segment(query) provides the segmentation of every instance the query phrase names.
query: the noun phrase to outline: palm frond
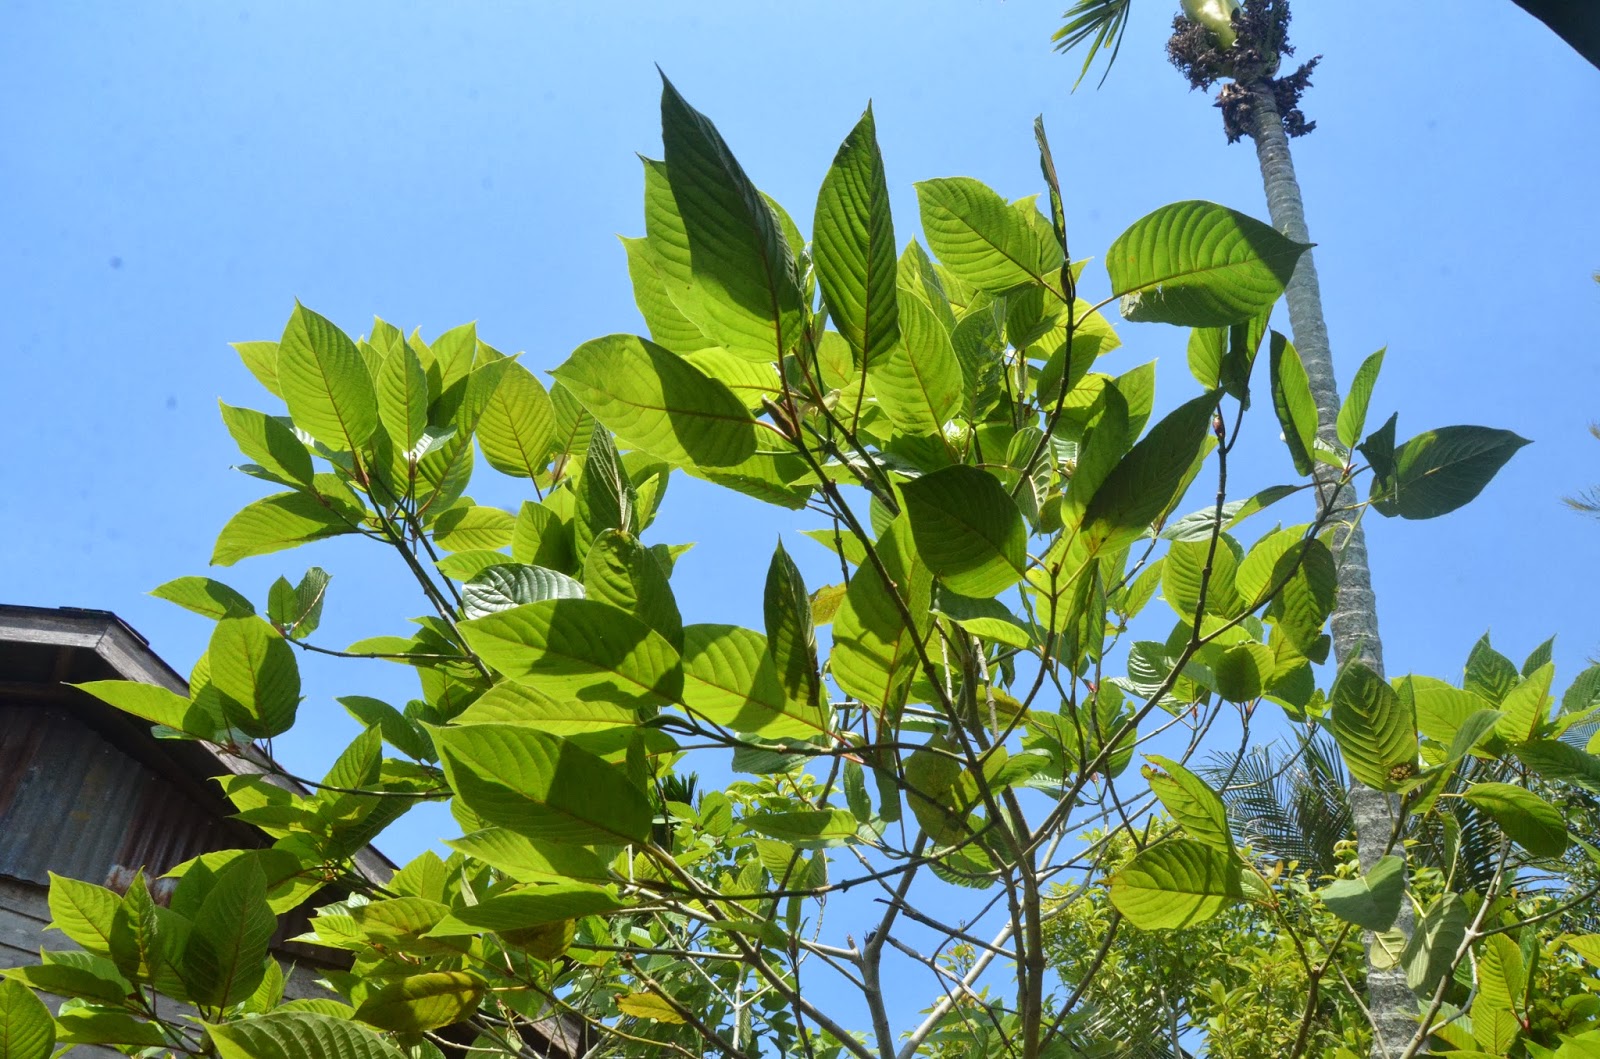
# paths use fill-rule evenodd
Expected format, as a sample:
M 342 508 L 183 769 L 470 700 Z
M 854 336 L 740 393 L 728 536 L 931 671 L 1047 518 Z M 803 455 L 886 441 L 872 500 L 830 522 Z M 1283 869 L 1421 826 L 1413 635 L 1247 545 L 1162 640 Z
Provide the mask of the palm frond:
M 1083 66 L 1072 90 L 1077 89 L 1090 70 L 1097 56 L 1109 48 L 1105 70 L 1100 82 L 1102 86 L 1116 59 L 1127 28 L 1127 18 L 1131 0 L 1079 0 L 1063 14 L 1064 24 L 1052 37 L 1056 50 L 1065 53 L 1085 42 L 1089 42 Z
M 1336 844 L 1352 836 L 1353 822 L 1347 796 L 1348 783 L 1337 750 L 1332 741 L 1319 734 L 1303 745 L 1292 750 L 1275 743 L 1252 748 L 1239 757 L 1219 757 L 1201 771 L 1206 779 L 1219 787 L 1233 828 L 1261 857 L 1298 862 L 1301 868 L 1319 874 L 1331 874 L 1337 865 Z

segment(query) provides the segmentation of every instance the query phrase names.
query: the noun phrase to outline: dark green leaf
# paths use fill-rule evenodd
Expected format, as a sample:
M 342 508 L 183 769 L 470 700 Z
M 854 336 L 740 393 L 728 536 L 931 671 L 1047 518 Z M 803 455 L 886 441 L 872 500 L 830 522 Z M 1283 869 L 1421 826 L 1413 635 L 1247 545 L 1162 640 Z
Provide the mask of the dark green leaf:
M 889 353 L 899 336 L 896 284 L 896 249 L 883 164 L 876 140 L 873 115 L 870 106 L 839 149 L 819 193 L 814 222 L 813 254 L 816 271 L 831 318 L 866 366 Z
M 1310 389 L 1307 374 L 1297 352 L 1282 334 L 1272 331 L 1270 357 L 1273 403 L 1297 473 L 1304 476 L 1311 474 L 1316 461 L 1314 455 L 1318 421 L 1318 411 Z
M 780 540 L 770 561 L 764 588 L 763 607 L 768 647 L 786 696 L 804 711 L 821 710 L 822 690 L 811 602 L 798 568 L 787 554 Z
M 348 1019 L 309 1011 L 277 1011 L 261 1017 L 220 1024 L 205 1024 L 221 1059 L 407 1059 L 402 1052 L 372 1031 Z
M 1381 514 L 1412 519 L 1433 518 L 1456 510 L 1476 497 L 1500 469 L 1528 441 L 1509 431 L 1477 426 L 1452 426 L 1424 432 L 1401 445 L 1394 453 L 1394 474 L 1392 480 L 1374 482 L 1374 507 Z
M 219 871 L 199 910 L 183 956 L 183 975 L 193 998 L 200 1004 L 228 1007 L 248 997 L 262 981 L 269 943 L 277 923 L 266 901 L 266 879 L 258 859 L 241 856 Z
M 951 466 L 906 483 L 902 488 L 907 519 L 918 551 L 937 578 L 958 594 L 989 598 L 1019 582 L 1025 569 L 1027 533 L 1019 509 L 993 475 L 972 466 Z

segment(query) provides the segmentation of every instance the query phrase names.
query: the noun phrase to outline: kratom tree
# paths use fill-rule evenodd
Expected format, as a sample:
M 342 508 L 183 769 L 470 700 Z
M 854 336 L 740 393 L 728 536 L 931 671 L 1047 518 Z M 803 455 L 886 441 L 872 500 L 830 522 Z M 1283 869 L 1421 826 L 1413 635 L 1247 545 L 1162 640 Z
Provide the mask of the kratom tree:
M 211 560 L 223 566 L 338 536 L 365 536 L 417 585 L 426 614 L 345 647 L 318 639 L 331 578 L 318 566 L 255 601 L 211 577 L 181 576 L 155 593 L 216 622 L 185 696 L 127 681 L 82 686 L 173 738 L 206 740 L 265 769 L 222 784 L 267 848 L 210 853 L 178 867 L 165 905 L 140 875 L 124 894 L 61 878 L 50 889 L 54 926 L 80 947 L 10 971 L 0 996 L 0 1059 L 43 1059 L 58 1044 L 239 1059 L 340 1059 L 533 1054 L 531 1026 L 554 1015 L 588 1029 L 593 1055 L 1069 1056 L 1116 1050 L 1097 976 L 1112 978 L 1119 937 L 1165 938 L 1228 914 L 1286 941 L 1307 988 L 1286 1055 L 1326 1051 L 1322 996 L 1363 986 L 1338 972 L 1363 928 L 1385 943 L 1404 902 L 1421 901 L 1421 927 L 1394 959 L 1424 1003 L 1407 1052 L 1528 1001 L 1503 940 L 1541 920 L 1507 897 L 1587 844 L 1569 836 L 1562 807 L 1600 788 L 1600 756 L 1558 738 L 1592 718 L 1600 671 L 1584 673 L 1552 713 L 1548 657 L 1519 671 L 1484 646 L 1461 689 L 1419 677 L 1390 682 L 1356 659 L 1318 690 L 1336 592 L 1332 530 L 1363 509 L 1421 519 L 1444 514 L 1475 497 L 1522 441 L 1491 427 L 1443 427 L 1396 445 L 1393 419 L 1366 433 L 1375 365 L 1339 411 L 1337 436 L 1319 440 L 1316 404 L 1296 347 L 1265 322 L 1307 246 L 1220 204 L 1181 201 L 1133 222 L 1090 277 L 1068 252 L 1067 208 L 1041 125 L 1042 194 L 1013 201 L 967 177 L 917 184 L 924 238 L 898 250 L 870 109 L 848 135 L 823 179 L 810 240 L 751 182 L 713 125 L 667 84 L 662 95 L 663 161 L 645 160 L 645 235 L 624 245 L 647 338 L 619 332 L 582 344 L 544 380 L 464 326 L 427 341 L 378 320 L 362 340 L 297 304 L 280 339 L 236 347 L 281 412 L 222 406 L 249 473 L 277 489 L 226 521 Z M 1383 859 L 1334 882 L 1261 854 L 1228 814 L 1229 788 L 1186 765 L 1262 726 L 1331 734 L 1354 777 L 1403 801 Z M 786 507 L 839 576 L 811 585 L 781 543 L 760 586 L 763 628 L 683 622 L 672 579 L 685 543 L 652 539 L 673 476 L 698 478 L 726 504 Z M 294 782 L 259 746 L 293 727 L 302 701 L 297 651 L 386 659 L 416 669 L 419 692 L 402 707 L 359 693 L 338 698 L 363 729 L 322 780 Z M 1465 806 L 1489 819 L 1493 875 L 1422 880 L 1395 855 L 1411 828 L 1442 827 Z M 384 881 L 353 872 L 350 857 L 420 801 L 447 801 L 460 832 Z M 1153 364 L 1136 365 L 1102 311 L 1115 302 L 1126 321 L 1188 327 L 1195 391 L 1158 416 Z M 267 951 L 279 915 L 313 906 L 305 941 L 348 959 L 322 999 L 283 1000 L 283 970 Z M 1235 497 L 1229 459 L 1240 441 L 1276 447 L 1282 432 L 1294 481 Z M 474 503 L 467 493 L 479 459 L 530 491 L 516 512 Z M 1266 526 L 1261 511 L 1300 495 L 1315 501 L 1308 523 Z M 1087 962 L 1057 943 L 1094 914 Z M 921 1011 L 893 1000 L 918 980 L 927 988 Z M 71 997 L 53 1019 L 31 990 Z M 1196 480 L 1204 507 L 1177 515 Z

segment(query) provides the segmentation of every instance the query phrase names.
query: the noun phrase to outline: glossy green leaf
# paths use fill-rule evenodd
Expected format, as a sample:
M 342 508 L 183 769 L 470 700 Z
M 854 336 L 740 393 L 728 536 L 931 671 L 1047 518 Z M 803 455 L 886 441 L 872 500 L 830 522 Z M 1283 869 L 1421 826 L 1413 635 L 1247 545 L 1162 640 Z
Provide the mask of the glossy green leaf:
M 658 250 L 649 238 L 621 238 L 627 257 L 635 302 L 649 330 L 651 339 L 663 347 L 681 353 L 714 346 L 713 342 L 680 310 L 668 291 Z M 677 218 L 675 204 L 671 210 L 677 233 L 681 235 L 681 220 Z M 666 183 L 664 164 L 656 163 L 659 167 L 659 180 Z M 683 243 L 683 252 L 687 258 L 687 245 Z M 670 188 L 664 192 L 670 202 Z
M 1199 457 L 1204 453 L 1216 399 L 1210 394 L 1187 401 L 1158 422 L 1113 468 L 1087 503 L 1080 535 L 1090 552 L 1112 552 L 1136 540 L 1151 524 L 1171 509 L 1181 498 L 1199 468 Z
M 1364 431 L 1371 396 L 1387 350 L 1380 349 L 1362 363 L 1352 381 L 1337 418 L 1337 436 L 1341 445 L 1348 449 L 1354 448 Z
M 209 690 L 219 696 L 220 710 L 230 725 L 254 738 L 270 738 L 291 728 L 300 699 L 300 676 L 292 647 L 260 617 L 222 619 L 215 627 L 207 653 L 210 665 Z M 198 702 L 204 693 L 198 689 L 194 692 Z
M 1382 515 L 1412 519 L 1430 519 L 1453 511 L 1474 499 L 1518 450 L 1530 442 L 1509 431 L 1479 426 L 1454 426 L 1423 432 L 1395 449 L 1393 479 L 1374 478 L 1374 508 Z
M 1352 777 L 1369 786 L 1384 791 L 1398 791 L 1417 771 L 1418 747 L 1415 720 L 1412 710 L 1390 685 L 1360 661 L 1351 661 L 1342 668 L 1331 690 L 1330 728 Z
M 321 567 L 310 567 L 297 584 L 292 585 L 284 578 L 277 579 L 269 590 L 268 618 L 271 623 L 291 639 L 302 640 L 315 631 L 319 624 L 331 575 Z
M 379 420 L 394 449 L 405 455 L 413 454 L 427 429 L 430 394 L 428 375 L 416 350 L 402 342 L 389 352 L 374 378 Z
M 497 724 L 478 724 L 459 727 L 430 728 L 447 777 L 459 800 L 486 822 L 550 842 L 617 845 L 642 842 L 649 836 L 653 812 L 643 793 L 626 779 L 626 773 L 564 739 L 525 727 Z
M 1167 812 L 1190 837 L 1224 853 L 1232 852 L 1234 846 L 1226 808 L 1219 795 L 1203 780 L 1178 762 L 1161 756 L 1149 755 L 1148 759 L 1157 767 L 1144 769 L 1145 778 Z
M 942 436 L 943 425 L 956 415 L 962 404 L 963 375 L 949 335 L 926 304 L 901 289 L 898 290 L 900 342 L 871 366 L 871 385 L 881 405 L 899 431 L 915 437 Z
M 1526 678 L 1517 683 L 1506 692 L 1499 707 L 1504 715 L 1496 727 L 1497 734 L 1513 743 L 1519 743 L 1534 737 L 1547 720 L 1550 706 L 1549 695 L 1554 673 L 1554 665 L 1546 662 Z
M 902 488 L 906 516 L 918 553 L 937 577 L 956 593 L 983 598 L 994 596 L 1019 582 L 1025 569 L 1027 534 L 1020 510 L 994 476 L 975 467 L 951 466 L 908 482 Z
M 429 932 L 434 937 L 468 935 L 482 931 L 506 932 L 526 929 L 564 920 L 609 913 L 625 907 L 615 894 L 604 888 L 573 883 L 566 883 L 517 889 L 484 898 L 474 905 L 464 905 L 453 908 L 450 914 Z
M 725 386 L 672 352 L 637 336 L 613 335 L 583 343 L 553 375 L 626 444 L 646 451 L 673 464 L 718 468 L 734 466 L 755 453 L 757 428 L 743 402 Z
M 347 1019 L 309 1011 L 277 1011 L 261 1017 L 205 1026 L 221 1059 L 407 1059 L 401 1051 L 371 1030 Z
M 246 408 L 235 407 L 219 402 L 223 421 L 241 452 L 275 481 L 285 485 L 309 487 L 313 483 L 314 473 L 310 452 L 294 431 L 279 418 Z
M 793 252 L 781 229 L 779 218 L 751 183 L 712 122 L 690 106 L 664 77 L 661 105 L 663 139 L 668 180 L 687 240 L 693 283 L 699 288 L 700 328 L 731 351 L 774 363 L 793 347 L 804 325 L 805 307 Z
M 240 857 L 220 870 L 200 907 L 183 954 L 183 976 L 195 1001 L 210 1006 L 230 1006 L 248 997 L 261 982 L 269 944 L 277 923 L 266 901 L 266 877 L 256 858 Z
M 830 317 L 864 364 L 871 365 L 889 353 L 899 338 L 896 247 L 883 162 L 876 139 L 874 119 L 870 105 L 838 150 L 820 189 L 814 218 L 813 259 Z
M 677 653 L 663 637 L 635 617 L 604 603 L 586 599 L 551 599 L 502 611 L 461 623 L 460 628 L 470 647 L 488 664 L 511 679 L 530 683 L 555 696 L 569 695 L 584 700 L 643 705 L 665 705 L 678 700 L 682 686 L 682 672 Z
M 1399 913 L 1406 889 L 1405 862 L 1400 856 L 1387 855 L 1374 862 L 1364 875 L 1357 878 L 1336 880 L 1317 892 L 1330 911 L 1346 921 L 1371 931 L 1380 932 L 1390 929 Z
M 858 824 L 853 814 L 847 809 L 825 809 L 784 812 L 770 812 L 752 813 L 744 818 L 745 825 L 753 831 L 789 843 L 797 848 L 811 849 L 841 846 L 857 841 Z
M 684 628 L 684 704 L 690 713 L 733 730 L 771 740 L 812 738 L 827 733 L 827 716 L 823 704 L 794 699 L 788 693 L 766 637 L 752 630 L 730 625 L 696 624 Z
M 409 976 L 386 982 L 369 990 L 355 1012 L 354 1019 L 380 1029 L 405 1033 L 421 1033 L 451 1025 L 469 1016 L 477 1007 L 486 989 L 484 979 L 463 971 L 439 971 Z
M 22 983 L 9 980 L 0 980 L 0 1059 L 47 1059 L 51 1056 L 56 1039 L 55 1027 L 49 1009 Z
M 665 572 L 658 561 L 634 536 L 608 529 L 597 536 L 590 548 L 584 564 L 583 581 L 586 598 L 615 607 L 644 623 L 676 650 L 681 650 L 683 643 L 682 619 Z
M 1425 996 L 1431 995 L 1453 966 L 1471 920 L 1471 913 L 1465 903 L 1454 893 L 1446 892 L 1438 897 L 1419 919 L 1401 958 L 1411 989 Z
M 1271 333 L 1270 358 L 1273 402 L 1296 472 L 1303 476 L 1311 474 L 1315 464 L 1315 447 L 1318 423 L 1318 411 L 1302 361 L 1291 343 L 1277 331 Z
M 359 524 L 349 512 L 308 493 L 289 492 L 272 495 L 249 504 L 230 519 L 218 536 L 211 559 L 213 565 L 229 566 L 241 559 L 294 547 L 318 539 L 357 531 Z
M 206 577 L 186 576 L 167 582 L 151 591 L 150 595 L 172 602 L 193 612 L 212 619 L 249 616 L 255 614 L 255 608 L 245 596 L 224 583 Z
M 104 956 L 109 954 L 110 936 L 113 920 L 120 902 L 117 895 L 104 887 L 49 872 L 48 906 L 51 914 L 50 928 L 60 931 L 69 939 L 89 952 Z
M 965 177 L 926 180 L 916 184 L 924 232 L 931 250 L 950 273 L 980 290 L 998 292 L 1026 284 L 1055 280 L 1062 261 L 1060 247 L 1034 228 L 1003 197 L 977 180 Z
M 557 437 L 556 415 L 548 393 L 537 377 L 520 363 L 514 362 L 505 369 L 498 385 L 484 407 L 477 422 L 476 435 L 480 449 L 491 467 L 510 476 L 532 479 L 542 476 Z
M 1224 327 L 1262 315 L 1277 301 L 1307 246 L 1288 239 L 1269 226 L 1218 204 L 1192 200 L 1164 206 L 1136 222 L 1113 243 L 1105 257 L 1113 291 L 1122 298 L 1122 315 L 1129 320 L 1171 323 L 1191 327 Z
M 502 563 L 486 568 L 462 586 L 463 611 L 468 619 L 478 618 L 526 604 L 555 599 L 581 599 L 586 597 L 582 583 L 562 573 L 540 567 L 521 564 Z
M 1537 857 L 1557 857 L 1564 853 L 1569 842 L 1566 823 L 1559 810 L 1539 796 L 1521 787 L 1511 784 L 1492 782 L 1474 783 L 1461 795 L 1465 800 L 1489 814 L 1509 838 Z
M 355 344 L 334 324 L 298 303 L 278 345 L 277 379 L 294 423 L 331 450 L 350 453 L 360 453 L 379 425 L 377 400 L 371 375 Z
M 1241 867 L 1237 858 L 1200 841 L 1180 838 L 1163 841 L 1143 850 L 1109 879 L 1112 904 L 1136 927 L 1147 930 L 1194 926 L 1210 919 L 1228 905 L 1245 899 Z
M 605 861 L 595 853 L 580 846 L 534 839 L 507 828 L 486 828 L 444 843 L 469 857 L 490 865 L 510 879 L 526 883 L 566 882 L 573 880 L 589 880 L 608 881 L 609 875 Z

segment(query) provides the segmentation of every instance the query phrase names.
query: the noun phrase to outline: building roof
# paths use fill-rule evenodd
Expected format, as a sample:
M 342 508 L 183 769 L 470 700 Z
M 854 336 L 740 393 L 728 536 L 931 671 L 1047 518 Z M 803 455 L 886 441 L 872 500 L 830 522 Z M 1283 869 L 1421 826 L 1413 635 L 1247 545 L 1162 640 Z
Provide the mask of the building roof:
M 41 608 L 0 604 L 0 705 L 21 711 L 0 728 L 0 857 L 0 874 L 42 884 L 43 864 L 60 874 L 102 879 L 109 865 L 150 865 L 164 870 L 207 849 L 262 845 L 259 831 L 231 819 L 234 810 L 212 778 L 269 773 L 272 762 L 258 746 L 243 756 L 206 741 L 154 739 L 149 725 L 69 685 L 99 679 L 137 680 L 188 695 L 186 680 L 151 650 L 146 639 L 110 611 L 71 608 Z M 73 783 L 51 785 L 76 791 L 73 804 L 30 796 L 23 763 L 73 774 Z M 396 866 L 371 846 L 354 856 L 355 869 L 374 883 L 386 882 Z M 103 738 L 107 752 L 89 754 L 72 732 L 80 724 Z M 280 776 L 272 781 L 302 794 L 306 792 Z

